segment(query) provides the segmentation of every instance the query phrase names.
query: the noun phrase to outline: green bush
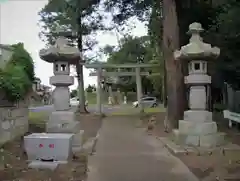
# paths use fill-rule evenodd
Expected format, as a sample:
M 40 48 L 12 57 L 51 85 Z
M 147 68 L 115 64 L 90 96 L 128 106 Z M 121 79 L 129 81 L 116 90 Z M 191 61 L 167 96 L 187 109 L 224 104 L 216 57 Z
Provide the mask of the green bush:
M 24 48 L 22 43 L 20 43 L 12 46 L 14 49 L 13 54 L 11 58 L 4 69 L 0 69 L 0 90 L 6 97 L 6 99 L 12 102 L 15 102 L 24 98 L 31 88 L 35 77 L 34 74 L 34 66 L 33 61 L 31 57 L 27 51 Z
M 221 112 L 226 109 L 226 106 L 223 104 L 217 103 L 213 105 L 213 107 L 214 111 L 219 112 Z
M 48 119 L 48 115 L 46 113 L 40 112 L 29 112 L 29 131 L 32 132 L 37 132 L 35 133 L 41 132 L 45 132 L 46 126 L 45 128 L 46 124 L 46 120 Z

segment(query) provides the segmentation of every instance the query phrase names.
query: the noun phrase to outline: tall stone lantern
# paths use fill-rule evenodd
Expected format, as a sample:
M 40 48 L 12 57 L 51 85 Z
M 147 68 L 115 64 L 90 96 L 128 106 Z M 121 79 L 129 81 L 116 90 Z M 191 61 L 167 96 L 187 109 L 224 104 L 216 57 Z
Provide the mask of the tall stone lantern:
M 224 138 L 224 134 L 217 132 L 217 123 L 212 121 L 212 113 L 207 108 L 207 94 L 207 88 L 211 83 L 211 77 L 207 73 L 207 69 L 208 61 L 214 59 L 218 57 L 220 53 L 220 49 L 216 47 L 212 47 L 210 44 L 204 43 L 200 34 L 203 30 L 201 24 L 197 23 L 192 23 L 189 27 L 189 32 L 188 32 L 191 36 L 189 44 L 182 46 L 180 51 L 175 51 L 174 56 L 177 61 L 188 61 L 188 74 L 185 78 L 185 84 L 187 84 L 189 88 L 189 110 L 184 111 L 184 120 L 179 121 L 179 130 L 173 130 L 174 137 L 176 142 L 182 145 L 187 145 L 201 147 L 214 147 L 218 145 L 223 143 Z
M 39 54 L 41 59 L 45 61 L 53 64 L 53 70 L 54 76 L 50 77 L 50 84 L 55 86 L 52 97 L 55 111 L 52 112 L 47 123 L 46 131 L 50 133 L 74 133 L 73 146 L 73 151 L 79 151 L 81 148 L 81 144 L 83 131 L 80 130 L 80 122 L 75 120 L 75 114 L 70 108 L 70 95 L 69 86 L 74 84 L 74 77 L 70 76 L 70 65 L 75 63 L 79 61 L 80 57 L 80 53 L 77 48 L 73 47 L 69 45 L 69 41 L 64 37 L 60 35 L 64 33 L 59 30 L 59 36 L 56 41 L 55 44 L 47 49 L 40 50 Z

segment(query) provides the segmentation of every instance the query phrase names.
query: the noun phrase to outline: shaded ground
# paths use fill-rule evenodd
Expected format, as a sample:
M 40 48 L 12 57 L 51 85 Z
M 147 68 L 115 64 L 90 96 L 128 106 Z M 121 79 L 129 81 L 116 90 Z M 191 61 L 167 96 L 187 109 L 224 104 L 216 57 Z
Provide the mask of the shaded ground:
M 96 149 L 96 154 L 92 157 L 90 157 L 89 164 L 90 173 L 89 171 L 87 181 L 163 181 L 195 181 L 196 179 L 184 164 L 178 159 L 170 154 L 160 141 L 146 134 L 145 130 L 141 128 L 136 128 L 136 121 L 138 120 L 136 116 L 112 116 L 104 119 Z
M 78 121 L 80 121 L 81 125 L 81 129 L 84 130 L 84 137 L 85 141 L 90 138 L 95 137 L 96 137 L 97 134 L 102 124 L 102 116 L 90 114 L 85 114 L 83 115 L 78 115 L 76 116 Z
M 24 139 L 20 138 L 6 144 L 0 148 L 0 180 L 3 181 L 46 181 L 51 179 L 51 181 L 79 181 L 83 180 L 86 176 L 87 166 L 88 161 L 86 153 L 80 153 L 74 157 L 73 161 L 69 162 L 68 164 L 59 166 L 54 172 L 47 170 L 43 170 L 29 169 L 26 161 L 27 157 L 23 150 L 23 140 Z M 85 138 L 91 137 L 97 134 L 97 132 L 101 125 L 101 120 L 99 116 L 85 115 L 81 117 L 82 127 L 85 131 L 86 135 Z M 44 122 L 39 122 L 38 125 L 36 121 L 30 125 L 29 133 L 34 132 L 44 132 L 45 128 Z
M 216 120 L 217 121 L 219 130 L 224 132 L 227 133 L 227 139 L 233 143 L 236 144 L 240 145 L 240 131 L 239 126 L 240 124 L 236 125 L 233 121 L 233 128 L 229 129 L 228 126 L 228 120 L 223 118 L 223 114 L 221 113 L 215 113 L 214 116 L 214 120 Z
M 193 155 L 177 155 L 189 168 L 200 180 L 205 181 L 225 180 L 226 181 L 240 181 L 240 155 L 239 151 L 233 151 L 231 154 L 223 156 L 219 154 L 205 155 L 199 155 L 201 156 Z M 240 135 L 238 129 L 231 129 L 231 130 L 227 128 L 227 121 L 222 119 L 221 115 L 215 113 L 214 120 L 218 120 L 219 127 L 220 131 L 227 132 L 227 140 L 236 144 L 240 144 Z M 164 113 L 159 113 L 155 116 L 157 116 L 157 125 L 153 131 L 153 135 L 163 137 L 170 136 L 170 133 L 164 133 L 164 126 L 163 122 L 164 118 Z M 144 122 L 146 128 L 147 117 Z

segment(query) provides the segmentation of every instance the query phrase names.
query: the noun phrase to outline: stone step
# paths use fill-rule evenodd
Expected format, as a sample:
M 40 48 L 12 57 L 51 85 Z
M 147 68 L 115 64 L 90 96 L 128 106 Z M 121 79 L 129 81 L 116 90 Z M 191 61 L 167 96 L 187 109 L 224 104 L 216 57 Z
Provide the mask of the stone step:
M 196 122 L 183 120 L 179 120 L 179 132 L 183 134 L 196 135 L 201 135 L 212 134 L 217 133 L 217 126 L 216 122 Z
M 219 146 L 225 143 L 224 139 L 225 135 L 225 133 L 221 133 L 221 132 L 210 134 L 200 135 L 196 135 L 184 134 L 179 131 L 180 130 L 175 129 L 174 131 L 173 129 L 173 138 L 174 142 L 175 142 L 180 145 L 185 145 L 197 147 L 204 147 L 209 148 Z

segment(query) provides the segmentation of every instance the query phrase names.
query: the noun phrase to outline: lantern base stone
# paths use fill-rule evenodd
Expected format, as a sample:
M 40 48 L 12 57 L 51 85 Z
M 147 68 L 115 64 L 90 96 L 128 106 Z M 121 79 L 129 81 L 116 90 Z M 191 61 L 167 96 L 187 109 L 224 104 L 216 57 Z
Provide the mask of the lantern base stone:
M 173 139 L 176 144 L 186 146 L 201 147 L 206 148 L 210 148 L 223 145 L 225 143 L 224 141 L 225 133 L 217 132 L 217 133 L 201 135 L 196 135 L 186 134 L 180 133 L 180 131 L 176 129 L 177 130 L 173 130 Z
M 70 133 L 74 134 L 73 137 L 72 149 L 73 153 L 75 153 L 81 150 L 82 148 L 84 130 L 81 130 L 81 126 L 79 121 L 75 121 L 75 113 L 70 111 L 55 111 L 50 115 L 49 120 L 47 123 L 47 132 L 50 133 Z
M 184 120 L 186 121 L 197 122 L 195 123 L 202 122 L 212 122 L 213 118 L 212 120 L 212 112 L 211 112 L 204 110 L 187 110 L 189 111 L 185 111 L 184 114 Z

